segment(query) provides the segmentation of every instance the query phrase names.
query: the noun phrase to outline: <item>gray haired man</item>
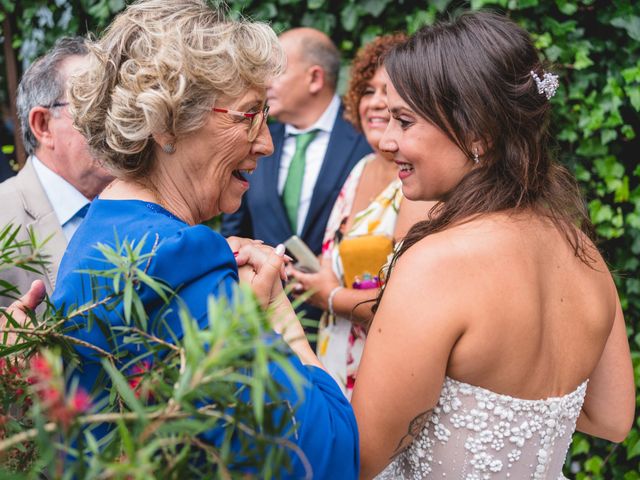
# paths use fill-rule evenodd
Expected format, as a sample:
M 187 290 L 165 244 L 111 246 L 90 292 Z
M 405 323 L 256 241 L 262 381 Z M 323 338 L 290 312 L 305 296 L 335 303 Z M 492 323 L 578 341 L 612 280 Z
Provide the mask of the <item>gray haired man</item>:
M 49 294 L 55 286 L 58 266 L 67 244 L 81 221 L 90 201 L 108 184 L 112 177 L 90 156 L 85 138 L 73 127 L 68 109 L 67 92 L 69 78 L 83 67 L 88 52 L 84 38 L 60 38 L 50 51 L 31 65 L 22 77 L 17 94 L 17 109 L 25 149 L 29 157 L 25 165 L 18 175 L 0 184 L 0 228 L 10 223 L 22 226 L 18 239 L 28 239 L 28 229 L 32 229 L 38 241 L 49 238 L 42 250 L 50 263 L 45 267 L 44 283 Z M 10 282 L 22 292 L 28 290 L 33 280 L 43 276 L 22 269 L 12 268 L 0 272 L 0 279 Z M 6 297 L 0 299 L 0 306 L 8 306 L 12 300 Z

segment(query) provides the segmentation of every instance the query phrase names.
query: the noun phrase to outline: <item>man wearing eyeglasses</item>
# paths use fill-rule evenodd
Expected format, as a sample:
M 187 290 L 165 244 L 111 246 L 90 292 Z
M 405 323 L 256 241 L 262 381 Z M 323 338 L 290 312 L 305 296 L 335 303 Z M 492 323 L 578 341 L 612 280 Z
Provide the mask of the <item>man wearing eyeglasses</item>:
M 111 179 L 110 175 L 91 158 L 85 139 L 73 126 L 66 99 L 66 93 L 69 77 L 82 68 L 88 51 L 83 38 L 60 38 L 49 52 L 31 65 L 22 77 L 17 94 L 17 107 L 24 145 L 29 157 L 25 165 L 17 176 L 0 184 L 0 228 L 10 223 L 21 228 L 18 239 L 26 240 L 31 228 L 38 242 L 48 239 L 42 250 L 49 263 L 44 267 L 44 276 L 22 269 L 14 268 L 0 272 L 0 278 L 16 286 L 20 292 L 27 291 L 32 281 L 38 278 L 43 278 L 48 293 L 52 292 L 57 274 L 57 269 L 68 242 L 78 227 L 90 202 L 106 185 Z M 3 294 L 4 287 L 0 287 L 0 306 L 7 306 L 13 301 Z

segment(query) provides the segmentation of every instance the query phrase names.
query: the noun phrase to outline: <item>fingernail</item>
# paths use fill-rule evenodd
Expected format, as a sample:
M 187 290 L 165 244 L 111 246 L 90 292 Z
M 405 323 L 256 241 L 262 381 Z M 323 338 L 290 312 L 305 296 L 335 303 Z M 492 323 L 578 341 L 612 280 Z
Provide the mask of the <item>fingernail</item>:
M 239 251 L 233 251 L 234 258 L 235 257 L 237 257 L 239 253 Z
M 278 244 L 275 249 L 275 252 L 277 256 L 283 257 L 285 252 L 285 246 L 282 244 Z

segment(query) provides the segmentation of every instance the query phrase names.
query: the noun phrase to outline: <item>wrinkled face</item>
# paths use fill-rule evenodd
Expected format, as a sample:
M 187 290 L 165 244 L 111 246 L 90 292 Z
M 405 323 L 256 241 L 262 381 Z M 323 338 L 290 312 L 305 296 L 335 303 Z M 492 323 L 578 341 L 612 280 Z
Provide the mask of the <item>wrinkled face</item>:
M 97 195 L 112 178 L 90 155 L 86 140 L 73 126 L 73 121 L 66 104 L 66 96 L 56 101 L 64 105 L 50 108 L 49 125 L 53 150 L 50 155 L 51 161 L 46 163 L 88 198 L 91 199 Z M 86 57 L 78 56 L 72 56 L 64 60 L 60 65 L 58 70 L 62 78 L 68 78 L 82 68 L 86 63 Z M 35 154 L 40 157 L 39 152 L 45 146 L 39 146 Z
M 265 121 L 261 125 L 256 138 L 252 143 L 248 139 L 250 119 L 238 115 L 211 111 L 204 126 L 180 140 L 176 145 L 176 153 L 167 157 L 167 162 L 180 162 L 179 173 L 169 173 L 173 182 L 179 182 L 179 188 L 196 219 L 200 221 L 207 220 L 221 213 L 234 213 L 240 206 L 242 196 L 250 186 L 247 177 L 256 168 L 259 157 L 269 155 L 274 151 L 270 134 Z M 219 97 L 214 107 L 250 113 L 261 111 L 266 103 L 266 92 L 256 89 L 251 89 L 239 98 Z
M 311 78 L 309 71 L 310 65 L 302 57 L 297 41 L 288 36 L 281 38 L 281 44 L 286 54 L 287 60 L 287 66 L 284 73 L 272 81 L 267 91 L 267 96 L 270 107 L 270 114 L 283 123 L 295 123 L 295 119 L 305 107 L 311 96 L 309 89 Z
M 452 142 L 442 130 L 413 111 L 401 98 L 391 82 L 387 78 L 387 98 L 391 118 L 380 143 L 381 150 L 388 152 L 399 167 L 399 175 L 403 185 L 403 193 L 408 199 L 429 201 L 442 200 L 461 180 L 473 167 L 473 163 L 457 145 Z
M 360 100 L 358 109 L 362 130 L 369 144 L 374 150 L 378 150 L 378 146 L 383 134 L 386 129 L 390 117 L 387 104 L 386 81 L 386 75 L 383 67 L 377 69 L 373 77 L 368 81 L 363 94 Z

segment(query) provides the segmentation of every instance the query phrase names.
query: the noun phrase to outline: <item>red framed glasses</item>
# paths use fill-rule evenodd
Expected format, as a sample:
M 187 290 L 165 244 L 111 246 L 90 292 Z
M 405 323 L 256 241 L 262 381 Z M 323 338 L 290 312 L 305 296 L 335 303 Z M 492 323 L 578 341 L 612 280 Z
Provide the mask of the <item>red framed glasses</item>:
M 262 126 L 268 117 L 269 109 L 269 105 L 265 105 L 262 110 L 255 112 L 242 112 L 228 109 L 212 107 L 212 111 L 216 112 L 229 114 L 233 116 L 248 120 L 250 123 L 248 133 L 248 138 L 249 142 L 253 142 L 256 138 Z

